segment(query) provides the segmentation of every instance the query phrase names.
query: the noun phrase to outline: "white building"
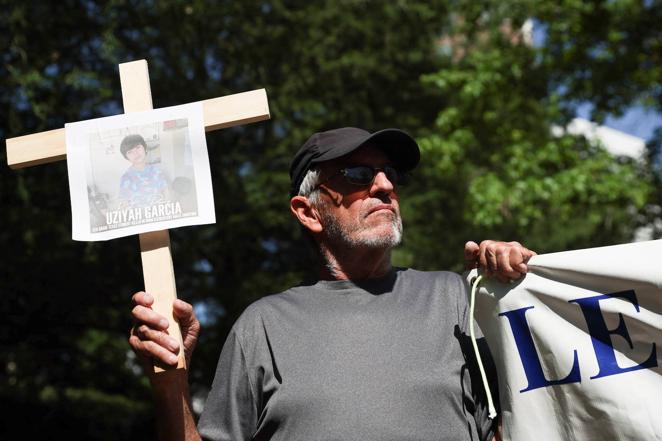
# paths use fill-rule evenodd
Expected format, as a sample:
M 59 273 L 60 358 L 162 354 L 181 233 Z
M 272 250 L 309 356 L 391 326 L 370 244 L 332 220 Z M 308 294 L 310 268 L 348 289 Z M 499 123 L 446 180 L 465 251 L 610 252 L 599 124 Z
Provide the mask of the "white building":
M 590 141 L 599 143 L 604 146 L 606 150 L 615 156 L 624 156 L 636 159 L 642 159 L 646 151 L 646 144 L 644 139 L 631 135 L 609 127 L 599 125 L 586 119 L 578 118 L 574 118 L 566 128 L 567 133 L 574 135 L 581 135 Z M 558 129 L 555 129 L 555 133 L 558 133 Z

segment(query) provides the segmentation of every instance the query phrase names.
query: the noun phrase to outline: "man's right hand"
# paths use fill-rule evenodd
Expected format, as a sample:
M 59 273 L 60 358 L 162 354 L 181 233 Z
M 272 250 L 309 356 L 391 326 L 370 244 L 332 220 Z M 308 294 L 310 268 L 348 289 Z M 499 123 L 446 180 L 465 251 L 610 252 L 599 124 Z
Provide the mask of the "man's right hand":
M 158 362 L 168 366 L 176 366 L 178 361 L 179 347 L 178 341 L 167 334 L 168 320 L 163 316 L 153 311 L 151 306 L 154 302 L 154 297 L 148 293 L 138 291 L 132 298 L 134 305 L 132 312 L 135 323 L 128 341 L 134 352 L 140 357 L 144 364 Z M 173 312 L 180 324 L 186 362 L 188 366 L 200 332 L 200 324 L 194 313 L 192 305 L 176 298 L 173 304 Z

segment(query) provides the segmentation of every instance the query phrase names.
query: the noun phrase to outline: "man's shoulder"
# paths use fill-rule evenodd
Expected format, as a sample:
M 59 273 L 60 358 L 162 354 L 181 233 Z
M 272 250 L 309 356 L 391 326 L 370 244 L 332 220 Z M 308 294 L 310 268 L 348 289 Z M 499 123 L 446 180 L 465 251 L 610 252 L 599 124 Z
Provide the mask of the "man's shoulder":
M 461 324 L 465 322 L 468 305 L 468 288 L 465 280 L 462 275 L 449 271 L 423 271 L 408 269 L 405 275 L 411 279 L 405 284 L 409 296 L 415 296 L 421 303 L 430 305 L 430 310 L 440 314 L 443 314 L 455 323 Z
M 433 271 L 419 270 L 412 268 L 400 268 L 399 270 L 402 277 L 408 279 L 424 282 L 438 284 L 438 283 L 461 284 L 463 283 L 463 279 L 460 274 L 450 271 L 443 271 L 439 270 Z
M 446 301 L 451 301 L 460 305 L 465 304 L 467 300 L 467 286 L 465 280 L 460 274 L 449 271 L 425 271 L 408 268 L 409 269 L 402 270 L 399 277 L 401 281 L 400 287 L 410 295 L 415 294 L 418 296 L 429 297 Z
M 234 328 L 244 328 L 247 326 L 252 326 L 256 323 L 261 323 L 264 317 L 280 309 L 284 308 L 293 303 L 297 303 L 305 300 L 306 286 L 295 286 L 279 293 L 268 294 L 263 297 L 256 300 L 247 306 L 235 323 Z

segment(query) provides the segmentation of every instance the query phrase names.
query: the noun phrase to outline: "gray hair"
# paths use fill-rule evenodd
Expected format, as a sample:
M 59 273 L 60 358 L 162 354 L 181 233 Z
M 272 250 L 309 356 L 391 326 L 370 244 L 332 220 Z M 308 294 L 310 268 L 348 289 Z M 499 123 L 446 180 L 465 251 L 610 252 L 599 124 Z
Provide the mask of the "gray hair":
M 321 174 L 318 169 L 309 169 L 303 179 L 300 185 L 298 195 L 301 196 L 307 197 L 311 203 L 311 204 L 316 205 L 320 203 L 319 194 L 320 196 L 319 190 L 317 187 L 319 184 Z

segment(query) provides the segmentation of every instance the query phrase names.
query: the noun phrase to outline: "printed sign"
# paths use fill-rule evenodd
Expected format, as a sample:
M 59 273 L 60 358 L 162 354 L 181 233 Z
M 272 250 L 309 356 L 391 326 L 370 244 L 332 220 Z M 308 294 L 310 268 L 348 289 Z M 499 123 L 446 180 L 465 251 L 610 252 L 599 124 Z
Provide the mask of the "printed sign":
M 529 263 L 529 273 L 520 281 L 508 286 L 488 279 L 482 282 L 476 296 L 476 319 L 484 334 L 497 365 L 504 440 L 647 440 L 662 439 L 662 272 L 662 240 L 534 256 Z M 469 281 L 477 274 L 475 269 L 469 276 Z
M 72 233 L 74 240 L 93 241 L 110 239 L 135 234 L 190 225 L 215 223 L 213 196 L 205 136 L 202 103 L 193 103 L 184 105 L 85 121 L 65 125 L 68 169 L 72 210 Z

